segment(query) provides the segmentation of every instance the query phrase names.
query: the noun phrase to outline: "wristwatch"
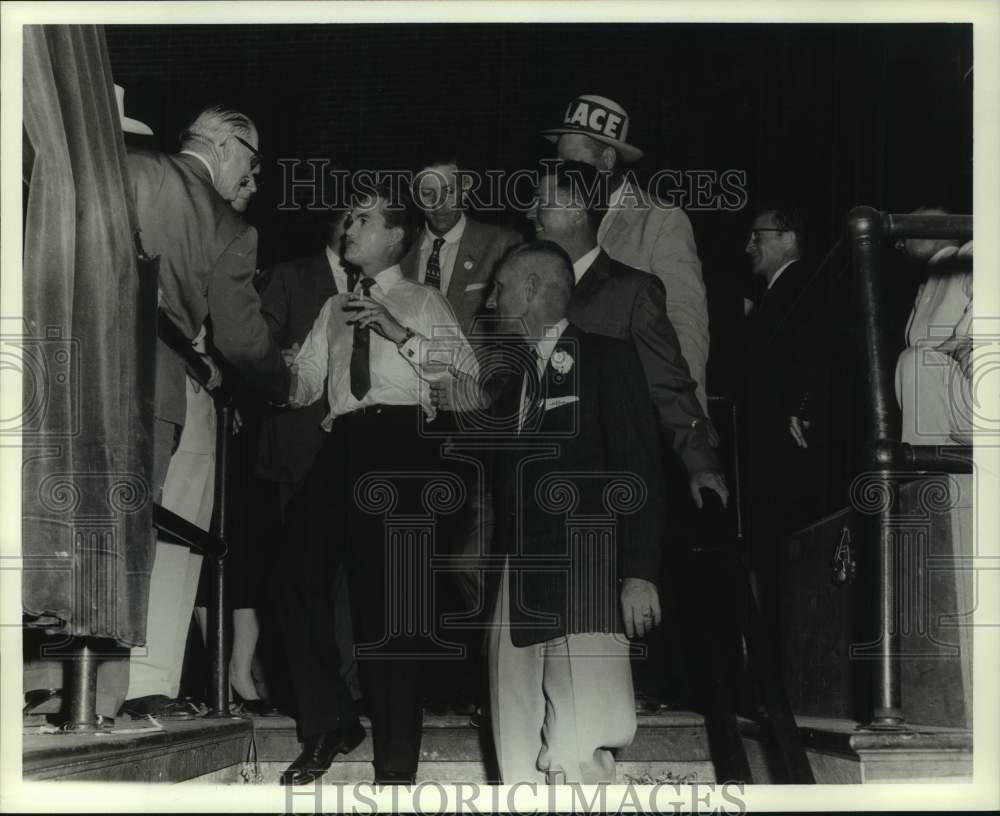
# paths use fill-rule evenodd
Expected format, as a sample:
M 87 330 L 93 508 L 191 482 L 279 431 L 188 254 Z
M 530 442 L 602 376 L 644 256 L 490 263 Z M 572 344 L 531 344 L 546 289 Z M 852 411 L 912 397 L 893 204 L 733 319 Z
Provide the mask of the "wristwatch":
M 408 327 L 403 327 L 405 332 L 404 338 L 397 342 L 397 346 L 401 347 L 407 343 L 415 334 L 413 330 Z

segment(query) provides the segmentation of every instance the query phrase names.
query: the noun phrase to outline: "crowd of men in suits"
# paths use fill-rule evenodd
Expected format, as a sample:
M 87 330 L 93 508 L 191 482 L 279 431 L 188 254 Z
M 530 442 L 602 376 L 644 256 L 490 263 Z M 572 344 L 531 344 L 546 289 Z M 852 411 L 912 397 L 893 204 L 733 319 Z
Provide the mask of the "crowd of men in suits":
M 704 389 L 709 330 L 705 289 L 690 222 L 682 210 L 657 201 L 622 170 L 643 153 L 628 141 L 628 113 L 611 99 L 589 95 L 572 100 L 561 123 L 545 132 L 561 161 L 541 170 L 529 219 L 537 234 L 528 242 L 508 227 L 481 223 L 464 210 L 461 167 L 450 155 L 427 161 L 412 192 L 378 184 L 329 217 L 327 242 L 320 254 L 275 266 L 259 295 L 254 285 L 257 234 L 239 215 L 255 191 L 261 156 L 257 129 L 245 114 L 219 107 L 204 110 L 186 130 L 176 156 L 130 149 L 129 166 L 144 249 L 160 256 L 161 309 L 193 343 L 201 338 L 268 406 L 260 427 L 256 474 L 273 487 L 281 541 L 267 582 L 285 654 L 302 751 L 281 779 L 292 786 L 313 781 L 365 739 L 360 700 L 370 719 L 376 783 L 410 784 L 417 770 L 428 675 L 467 692 L 460 709 L 489 720 L 503 782 L 615 782 L 614 750 L 630 743 L 637 723 L 629 644 L 661 624 L 667 508 L 684 501 L 700 508 L 706 490 L 729 502 Z M 804 309 L 788 320 L 806 282 L 803 221 L 793 209 L 771 208 L 758 212 L 745 250 L 768 289 L 750 318 L 751 386 L 746 395 L 750 522 L 760 543 L 789 531 L 788 495 L 813 419 Z M 194 599 L 198 563 L 160 542 L 152 576 L 147 649 L 130 660 L 104 662 L 105 717 L 119 710 L 165 717 L 193 715 L 177 698 L 182 644 Z M 206 395 L 186 374 L 179 355 L 161 342 L 157 362 L 154 499 L 205 529 L 211 516 L 212 455 L 192 437 L 213 433 Z M 249 670 L 259 624 L 248 601 L 234 611 L 233 686 L 247 711 L 267 713 Z M 765 554 L 760 565 L 764 597 L 777 595 Z M 488 696 L 478 696 L 480 667 L 488 678 Z M 469 624 L 448 629 L 445 617 Z

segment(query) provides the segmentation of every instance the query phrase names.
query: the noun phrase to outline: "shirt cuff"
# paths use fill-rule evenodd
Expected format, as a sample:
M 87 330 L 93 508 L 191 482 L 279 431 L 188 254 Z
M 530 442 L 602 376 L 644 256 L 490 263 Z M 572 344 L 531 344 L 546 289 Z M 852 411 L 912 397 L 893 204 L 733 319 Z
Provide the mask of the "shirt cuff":
M 397 346 L 399 353 L 405 357 L 412 364 L 417 365 L 421 362 L 420 357 L 420 344 L 423 339 L 421 335 L 414 333 L 402 344 Z

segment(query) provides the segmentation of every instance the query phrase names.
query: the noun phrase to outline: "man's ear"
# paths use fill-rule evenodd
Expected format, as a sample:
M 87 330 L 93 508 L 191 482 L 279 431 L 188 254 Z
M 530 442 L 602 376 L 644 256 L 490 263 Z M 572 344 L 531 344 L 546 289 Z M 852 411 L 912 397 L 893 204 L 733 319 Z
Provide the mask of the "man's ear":
M 402 257 L 402 242 L 405 236 L 405 230 L 400 226 L 395 226 L 390 229 L 390 233 L 392 237 L 389 244 L 390 247 L 397 246 L 397 251 L 399 252 L 399 256 Z
M 539 287 L 539 281 L 538 276 L 534 273 L 528 273 L 525 277 L 524 283 L 525 291 L 525 298 L 526 302 L 530 303 L 538 293 Z

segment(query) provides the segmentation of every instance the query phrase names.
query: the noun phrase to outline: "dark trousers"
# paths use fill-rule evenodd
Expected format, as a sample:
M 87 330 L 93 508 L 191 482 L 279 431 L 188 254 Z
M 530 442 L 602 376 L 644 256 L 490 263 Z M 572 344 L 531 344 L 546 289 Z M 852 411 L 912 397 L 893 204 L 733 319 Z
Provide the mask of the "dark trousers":
M 340 676 L 333 622 L 332 578 L 341 557 L 347 567 L 354 623 L 355 647 L 363 692 L 371 716 L 375 777 L 388 773 L 414 774 L 417 768 L 422 730 L 423 667 L 436 650 L 431 567 L 434 516 L 442 500 L 430 484 L 441 471 L 438 461 L 439 440 L 422 436 L 419 408 L 390 406 L 339 417 L 307 480 L 288 508 L 288 565 L 281 579 L 282 620 L 299 707 L 299 723 L 303 736 L 337 726 L 351 709 L 349 693 Z M 310 552 L 307 561 L 291 555 L 294 547 Z
M 348 472 L 345 466 L 347 451 L 344 434 L 335 430 L 326 440 L 300 489 L 288 504 L 282 540 L 282 551 L 271 579 L 271 596 L 285 650 L 300 735 L 302 739 L 336 729 L 356 717 L 350 693 L 342 677 L 340 655 L 335 635 L 335 577 L 347 545 L 344 517 L 348 511 Z

